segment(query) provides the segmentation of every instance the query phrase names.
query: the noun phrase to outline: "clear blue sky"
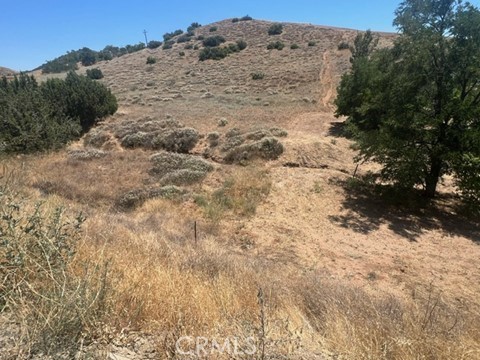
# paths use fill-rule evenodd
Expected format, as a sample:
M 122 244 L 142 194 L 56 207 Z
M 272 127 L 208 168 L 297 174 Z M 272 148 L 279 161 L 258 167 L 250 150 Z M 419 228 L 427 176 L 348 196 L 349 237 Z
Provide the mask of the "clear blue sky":
M 161 40 L 164 33 L 180 28 L 184 29 L 193 22 L 198 22 L 202 25 L 232 17 L 240 17 L 248 14 L 256 19 L 308 23 L 352 28 L 362 30 L 395 31 L 392 26 L 393 14 L 401 0 L 295 0 L 291 1 L 231 0 L 215 0 L 211 1 L 191 0 L 139 0 L 135 1 L 111 0 L 0 0 L 0 65 L 17 70 L 30 70 L 70 50 L 75 50 L 85 46 L 98 51 L 107 45 L 123 46 L 144 41 L 143 30 L 147 29 L 149 40 Z M 472 3 L 478 6 L 480 0 L 473 0 Z

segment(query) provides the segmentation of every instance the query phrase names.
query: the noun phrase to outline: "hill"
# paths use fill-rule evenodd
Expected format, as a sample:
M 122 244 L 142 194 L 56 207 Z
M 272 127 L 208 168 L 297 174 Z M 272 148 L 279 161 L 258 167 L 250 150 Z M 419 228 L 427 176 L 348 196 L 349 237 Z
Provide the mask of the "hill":
M 176 341 L 182 336 L 255 338 L 256 346 L 272 358 L 306 359 L 417 358 L 420 353 L 436 358 L 475 358 L 478 352 L 480 228 L 478 222 L 460 215 L 449 178 L 442 186 L 441 195 L 432 206 L 421 207 L 409 199 L 391 199 L 375 194 L 354 178 L 378 169 L 375 164 L 362 164 L 357 170 L 351 141 L 343 135 L 343 119 L 333 117 L 333 103 L 341 75 L 350 68 L 350 51 L 340 44 L 352 43 L 358 31 L 306 24 L 284 23 L 280 35 L 268 35 L 273 22 L 258 20 L 234 21 L 230 19 L 199 27 L 185 43 L 177 35 L 171 48 L 146 49 L 93 65 L 104 73 L 103 83 L 112 89 L 119 102 L 119 111 L 62 152 L 12 160 L 8 165 L 21 170 L 16 180 L 31 197 L 43 199 L 50 207 L 66 202 L 69 211 L 81 210 L 86 216 L 84 241 L 78 256 L 84 263 L 109 259 L 111 293 L 107 304 L 114 309 L 105 320 L 115 339 L 114 355 L 147 359 L 152 354 L 174 358 Z M 243 39 L 248 47 L 219 60 L 199 61 L 204 39 L 221 35 L 224 47 Z M 380 46 L 390 46 L 397 35 L 379 32 Z M 283 50 L 268 49 L 269 43 L 283 42 Z M 105 351 L 94 343 L 87 351 Z M 34 73 L 41 80 L 55 75 Z M 80 74 L 93 67 L 79 67 Z
M 8 68 L 2 67 L 0 65 L 0 77 L 7 76 L 12 76 L 17 72 Z

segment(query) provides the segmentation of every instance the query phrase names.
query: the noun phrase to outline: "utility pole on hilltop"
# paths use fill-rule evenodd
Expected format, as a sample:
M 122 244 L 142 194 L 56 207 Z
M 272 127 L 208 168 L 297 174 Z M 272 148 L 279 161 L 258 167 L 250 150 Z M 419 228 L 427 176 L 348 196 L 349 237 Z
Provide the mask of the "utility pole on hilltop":
M 143 31 L 145 38 L 145 44 L 148 48 L 147 32 L 146 30 Z

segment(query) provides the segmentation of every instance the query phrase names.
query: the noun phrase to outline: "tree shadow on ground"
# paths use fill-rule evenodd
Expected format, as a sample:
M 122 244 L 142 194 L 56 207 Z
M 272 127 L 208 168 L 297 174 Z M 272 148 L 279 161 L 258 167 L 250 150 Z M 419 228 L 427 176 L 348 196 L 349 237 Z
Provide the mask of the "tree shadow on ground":
M 331 136 L 339 138 L 340 137 L 348 137 L 347 135 L 346 126 L 345 122 L 342 122 L 334 121 L 330 123 L 330 127 L 328 131 L 328 135 Z
M 419 237 L 426 232 L 434 230 L 439 230 L 446 235 L 458 235 L 480 244 L 480 224 L 472 217 L 459 215 L 460 203 L 456 196 L 449 194 L 441 194 L 433 201 L 423 198 L 419 191 L 409 192 L 401 192 L 390 186 L 366 183 L 360 179 L 351 178 L 346 180 L 334 179 L 334 183 L 344 188 L 346 192 L 346 196 L 342 204 L 345 214 L 341 215 L 329 216 L 330 222 L 362 234 L 369 234 L 377 230 L 385 224 L 390 230 L 411 242 L 416 242 Z

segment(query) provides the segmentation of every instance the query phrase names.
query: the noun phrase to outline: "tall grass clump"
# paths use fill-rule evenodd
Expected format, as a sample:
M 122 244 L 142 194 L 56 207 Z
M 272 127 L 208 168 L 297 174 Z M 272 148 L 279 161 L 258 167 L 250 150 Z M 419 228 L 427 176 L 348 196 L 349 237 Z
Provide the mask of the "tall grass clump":
M 59 351 L 73 355 L 83 338 L 87 338 L 94 333 L 107 311 L 106 296 L 108 291 L 107 280 L 107 268 L 106 263 L 87 261 L 78 262 L 78 255 L 81 250 L 83 216 L 68 217 L 64 208 L 44 203 L 32 203 L 16 193 L 9 185 L 9 179 L 0 178 L 0 304 L 0 311 L 10 314 L 20 328 L 17 343 L 22 350 L 22 355 L 27 356 L 41 353 L 49 355 Z

